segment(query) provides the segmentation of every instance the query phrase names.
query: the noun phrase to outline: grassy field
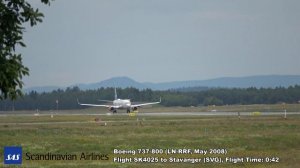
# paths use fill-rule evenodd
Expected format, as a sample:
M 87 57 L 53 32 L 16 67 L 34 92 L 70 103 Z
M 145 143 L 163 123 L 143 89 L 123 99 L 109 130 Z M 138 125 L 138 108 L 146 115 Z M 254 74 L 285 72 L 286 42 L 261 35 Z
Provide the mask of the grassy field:
M 0 147 L 2 150 L 4 146 L 22 146 L 23 150 L 23 162 L 22 167 L 118 167 L 122 168 L 131 167 L 226 167 L 254 167 L 258 168 L 271 167 L 280 167 L 295 168 L 300 166 L 300 115 L 290 115 L 287 119 L 283 119 L 282 116 L 243 116 L 240 120 L 236 116 L 228 117 L 177 116 L 137 116 L 133 117 L 125 116 L 89 116 L 85 115 L 79 116 L 66 116 L 55 116 L 52 118 L 49 116 L 12 116 L 0 117 Z M 171 157 L 190 158 L 222 158 L 223 163 L 200 163 L 124 163 L 126 164 L 112 162 L 114 157 L 126 157 L 130 158 L 139 157 L 155 157 L 167 159 Z M 168 155 L 164 154 L 138 154 L 134 155 L 128 154 L 124 155 L 116 154 L 112 154 L 114 149 L 128 150 L 149 149 L 183 149 L 202 149 L 206 150 L 213 149 L 224 149 L 228 152 L 225 154 L 209 154 L 205 155 L 195 154 L 174 154 Z M 109 160 L 84 160 L 54 161 L 45 160 L 35 161 L 24 160 L 26 151 L 35 154 L 45 154 L 49 152 L 57 154 L 74 154 L 79 156 L 83 152 L 87 154 L 93 153 L 102 154 L 107 154 Z M 244 158 L 248 157 L 259 158 L 263 158 L 265 162 L 267 157 L 280 162 L 266 163 L 253 163 L 245 162 L 233 164 L 225 161 L 226 157 L 231 158 Z M 8 167 L 3 162 L 3 154 L 1 151 L 0 156 L 1 163 L 0 167 Z

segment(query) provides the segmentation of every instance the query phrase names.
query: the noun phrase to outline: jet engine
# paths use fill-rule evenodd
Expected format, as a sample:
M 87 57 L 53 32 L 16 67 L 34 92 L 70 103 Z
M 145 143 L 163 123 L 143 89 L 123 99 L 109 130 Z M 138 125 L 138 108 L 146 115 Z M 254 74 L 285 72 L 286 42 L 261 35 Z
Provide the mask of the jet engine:
M 116 113 L 117 112 L 115 108 L 113 107 L 109 107 L 108 110 L 114 113 Z

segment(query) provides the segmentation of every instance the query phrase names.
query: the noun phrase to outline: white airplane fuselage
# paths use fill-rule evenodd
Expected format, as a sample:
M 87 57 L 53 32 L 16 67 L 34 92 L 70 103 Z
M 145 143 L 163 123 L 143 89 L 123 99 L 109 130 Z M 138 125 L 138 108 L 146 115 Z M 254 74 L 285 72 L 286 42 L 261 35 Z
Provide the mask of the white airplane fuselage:
M 120 109 L 130 109 L 131 107 L 131 103 L 130 99 L 117 99 L 113 101 L 113 106 L 119 106 Z

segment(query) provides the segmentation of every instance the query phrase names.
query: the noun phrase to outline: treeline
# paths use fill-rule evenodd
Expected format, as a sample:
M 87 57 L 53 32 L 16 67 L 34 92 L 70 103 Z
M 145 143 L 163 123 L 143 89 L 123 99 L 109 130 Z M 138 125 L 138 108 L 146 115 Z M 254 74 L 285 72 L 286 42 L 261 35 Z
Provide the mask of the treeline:
M 139 90 L 135 88 L 117 89 L 118 98 L 131 99 L 132 102 L 139 102 L 158 101 L 161 96 L 162 100 L 161 105 L 166 106 L 190 106 L 209 105 L 254 104 L 274 104 L 283 102 L 288 103 L 298 103 L 300 99 L 300 85 L 296 85 L 286 88 L 281 87 L 273 88 L 248 88 L 244 89 L 238 88 L 217 88 L 206 90 L 197 91 L 189 88 L 186 90 L 193 90 L 192 92 L 184 91 L 184 89 L 179 90 L 157 91 L 153 91 L 149 89 L 143 90 Z M 66 109 L 76 109 L 85 108 L 87 107 L 77 105 L 77 98 L 83 103 L 88 103 L 101 104 L 105 103 L 98 100 L 114 100 L 114 88 L 100 88 L 96 90 L 87 90 L 85 91 L 81 90 L 77 87 L 72 88 L 68 88 L 64 90 L 59 89 L 48 93 L 38 93 L 34 91 L 28 93 L 22 98 L 15 101 L 5 100 L 0 101 L 0 111 L 13 110 L 45 110 Z

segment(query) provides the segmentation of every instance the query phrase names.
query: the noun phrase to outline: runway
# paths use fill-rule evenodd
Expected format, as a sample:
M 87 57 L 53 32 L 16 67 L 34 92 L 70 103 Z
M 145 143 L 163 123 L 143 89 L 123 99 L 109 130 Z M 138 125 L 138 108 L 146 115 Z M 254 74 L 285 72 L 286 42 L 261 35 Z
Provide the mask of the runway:
M 136 114 L 136 116 L 239 116 L 237 115 L 244 116 L 248 116 L 259 115 L 263 116 L 278 115 L 283 115 L 286 113 L 282 112 L 139 112 L 134 114 Z M 57 116 L 128 116 L 128 113 L 121 113 L 123 112 L 117 113 L 89 113 L 68 113 L 62 112 L 60 113 L 0 113 L 0 117 L 13 116 L 21 116 L 19 117 L 26 116 L 52 116 L 50 115 Z M 286 112 L 287 115 L 299 115 L 300 113 L 300 112 Z
M 128 118 L 128 113 L 115 113 L 117 114 L 109 113 L 103 113 L 99 114 L 89 113 L 59 113 L 57 114 L 53 113 L 49 113 L 37 114 L 39 113 L 31 114 L 0 114 L 0 116 L 2 119 L 6 117 L 50 117 L 56 118 L 56 116 L 91 116 L 95 117 L 100 116 L 124 116 L 124 120 L 114 120 L 111 118 L 106 120 L 98 121 L 93 120 L 85 121 L 46 121 L 24 122 L 14 122 L 0 123 L 0 125 L 5 126 L 9 126 L 42 125 L 54 125 L 77 124 L 98 124 L 102 126 L 106 126 L 107 124 L 118 123 L 124 123 L 145 122 L 143 121 L 150 122 L 154 122 L 169 121 L 175 122 L 190 121 L 207 119 L 211 119 L 214 117 L 230 117 L 230 116 L 234 117 L 252 116 L 280 116 L 284 117 L 285 116 L 284 112 L 240 112 L 240 114 L 238 112 L 153 112 L 149 113 L 136 113 L 132 118 Z M 145 117 L 171 117 L 173 116 L 177 118 L 156 119 L 154 118 L 148 119 L 150 118 L 142 118 Z M 292 115 L 299 115 L 300 112 L 287 112 L 286 114 L 287 116 Z M 199 116 L 208 117 L 206 118 L 199 118 Z M 190 117 L 188 118 L 180 118 L 182 117 Z M 192 118 L 194 116 L 197 118 Z

